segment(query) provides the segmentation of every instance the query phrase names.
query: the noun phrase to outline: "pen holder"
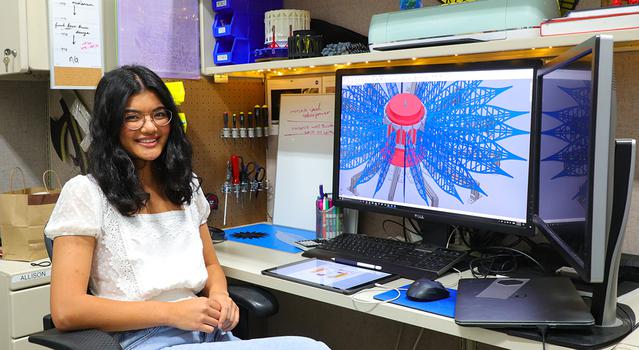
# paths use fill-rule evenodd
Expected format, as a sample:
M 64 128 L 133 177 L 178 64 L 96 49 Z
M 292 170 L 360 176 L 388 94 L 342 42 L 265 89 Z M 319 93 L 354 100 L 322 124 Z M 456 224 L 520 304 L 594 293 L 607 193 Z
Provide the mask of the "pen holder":
M 327 210 L 316 209 L 316 239 L 330 239 L 336 237 L 342 233 L 343 225 L 343 214 L 340 208 L 336 207 L 333 207 Z

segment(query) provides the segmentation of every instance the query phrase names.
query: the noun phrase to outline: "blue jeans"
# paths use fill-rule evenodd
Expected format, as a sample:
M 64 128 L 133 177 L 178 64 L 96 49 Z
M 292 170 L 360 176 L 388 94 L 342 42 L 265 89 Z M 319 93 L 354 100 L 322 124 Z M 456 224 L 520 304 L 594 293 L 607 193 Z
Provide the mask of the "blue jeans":
M 229 332 L 225 333 L 217 329 L 211 334 L 195 331 L 185 331 L 170 327 L 156 327 L 144 329 L 117 333 L 115 335 L 124 350 L 158 350 L 162 349 L 179 350 L 242 350 L 257 349 L 261 350 L 282 349 L 311 350 L 331 350 L 323 343 L 309 338 L 294 336 L 273 337 L 247 340 L 241 340 Z

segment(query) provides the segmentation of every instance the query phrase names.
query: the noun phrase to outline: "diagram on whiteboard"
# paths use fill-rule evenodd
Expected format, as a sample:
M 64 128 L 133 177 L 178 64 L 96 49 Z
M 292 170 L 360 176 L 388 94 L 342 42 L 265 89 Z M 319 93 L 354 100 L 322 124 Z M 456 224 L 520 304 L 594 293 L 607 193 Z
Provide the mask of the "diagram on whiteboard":
M 507 201 L 499 205 L 508 205 L 508 198 L 491 197 L 496 186 L 508 183 L 525 195 L 527 190 L 531 89 L 529 81 L 512 79 L 496 81 L 475 80 L 395 82 L 354 84 L 343 86 L 340 137 L 340 178 L 349 183 L 339 184 L 359 198 L 373 198 L 460 210 L 484 202 Z M 494 204 L 485 203 L 487 209 Z

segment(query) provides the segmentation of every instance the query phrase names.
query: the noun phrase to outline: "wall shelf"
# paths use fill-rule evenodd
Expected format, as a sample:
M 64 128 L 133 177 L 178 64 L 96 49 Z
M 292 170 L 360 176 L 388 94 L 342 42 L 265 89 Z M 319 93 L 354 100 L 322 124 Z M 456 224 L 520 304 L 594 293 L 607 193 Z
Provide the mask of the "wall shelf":
M 202 74 L 211 76 L 224 75 L 239 77 L 247 77 L 264 78 L 269 76 L 311 74 L 333 72 L 337 69 L 349 67 L 369 67 L 395 65 L 426 64 L 432 64 L 458 62 L 471 62 L 491 60 L 514 59 L 555 56 L 570 46 L 575 45 L 598 33 L 580 34 L 491 41 L 485 42 L 420 48 L 346 55 L 274 61 L 237 65 L 221 66 L 207 66 L 202 68 Z M 613 36 L 615 41 L 615 51 L 632 51 L 639 50 L 639 29 L 633 29 L 605 32 Z

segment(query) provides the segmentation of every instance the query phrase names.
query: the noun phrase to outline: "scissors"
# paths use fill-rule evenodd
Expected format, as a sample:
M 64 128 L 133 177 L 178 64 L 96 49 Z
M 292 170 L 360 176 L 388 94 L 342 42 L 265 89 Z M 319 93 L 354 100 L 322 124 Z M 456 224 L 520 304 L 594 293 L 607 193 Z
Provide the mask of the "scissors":
M 250 188 L 251 192 L 256 192 L 255 196 L 257 199 L 258 194 L 262 189 L 262 182 L 265 177 L 265 169 L 261 166 L 255 162 L 251 161 L 252 162 L 248 162 L 244 168 L 244 172 L 246 177 L 251 185 Z

